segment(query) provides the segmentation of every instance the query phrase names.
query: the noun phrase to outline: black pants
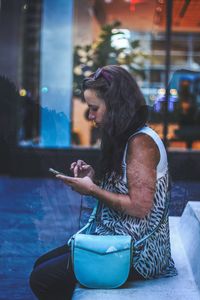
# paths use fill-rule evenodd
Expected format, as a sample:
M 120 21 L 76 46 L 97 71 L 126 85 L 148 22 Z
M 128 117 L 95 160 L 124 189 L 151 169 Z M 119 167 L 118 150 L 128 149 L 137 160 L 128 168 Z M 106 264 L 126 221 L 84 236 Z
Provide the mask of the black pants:
M 76 283 L 76 279 L 74 275 L 70 258 L 70 248 L 66 245 L 55 249 L 42 256 L 36 261 L 32 272 L 30 278 L 30 286 L 33 292 L 39 300 L 70 300 L 72 296 Z M 131 271 L 128 280 L 138 280 L 145 279 L 135 271 Z
M 73 271 L 70 258 L 70 248 L 66 245 L 55 249 L 47 253 L 42 256 L 36 261 L 32 272 L 30 278 L 30 286 L 33 292 L 39 300 L 70 300 L 72 296 L 75 287 L 76 281 Z

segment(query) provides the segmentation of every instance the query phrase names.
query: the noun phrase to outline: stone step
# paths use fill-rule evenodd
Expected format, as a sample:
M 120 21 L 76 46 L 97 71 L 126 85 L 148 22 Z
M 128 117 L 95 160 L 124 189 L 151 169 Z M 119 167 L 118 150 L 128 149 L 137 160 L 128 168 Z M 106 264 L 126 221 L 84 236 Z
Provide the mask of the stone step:
M 193 274 L 194 278 L 199 289 L 200 291 L 200 258 L 199 260 L 200 254 L 200 202 L 191 202 L 193 201 L 189 202 L 188 203 L 180 220 L 179 229 L 180 235 L 187 255 Z

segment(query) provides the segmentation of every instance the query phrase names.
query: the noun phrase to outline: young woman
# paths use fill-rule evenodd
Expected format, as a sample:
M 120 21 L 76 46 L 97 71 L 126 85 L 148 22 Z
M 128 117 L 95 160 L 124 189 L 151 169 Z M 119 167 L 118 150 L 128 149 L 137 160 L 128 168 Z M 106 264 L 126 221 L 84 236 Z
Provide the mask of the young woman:
M 157 134 L 146 125 L 148 113 L 144 98 L 135 80 L 126 70 L 119 66 L 111 65 L 99 69 L 83 82 L 83 96 L 89 108 L 89 120 L 94 121 L 101 131 L 101 156 L 100 185 L 95 184 L 95 172 L 92 167 L 82 160 L 72 163 L 71 168 L 75 177 L 56 175 L 66 184 L 70 186 L 79 193 L 96 197 L 100 202 L 95 233 L 102 235 L 110 234 L 111 235 L 126 234 L 131 235 L 134 240 L 138 240 L 150 233 L 160 222 L 166 209 L 169 184 L 167 157 L 163 143 Z M 37 260 L 30 278 L 30 286 L 38 299 L 70 299 L 76 282 L 70 262 L 70 251 L 66 245 L 48 253 Z M 143 279 L 177 275 L 171 255 L 170 247 L 168 218 L 165 218 L 153 236 L 148 239 L 144 247 L 133 260 L 133 268 L 128 279 L 139 278 Z

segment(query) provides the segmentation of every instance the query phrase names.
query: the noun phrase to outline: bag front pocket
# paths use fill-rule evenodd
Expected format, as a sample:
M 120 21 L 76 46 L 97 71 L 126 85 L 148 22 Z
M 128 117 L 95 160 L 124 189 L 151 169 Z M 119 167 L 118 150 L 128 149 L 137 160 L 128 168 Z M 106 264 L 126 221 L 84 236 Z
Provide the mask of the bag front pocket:
M 76 234 L 74 240 L 72 244 L 74 273 L 78 281 L 83 285 L 90 288 L 115 288 L 121 286 L 127 279 L 129 274 L 132 255 L 131 242 L 131 236 L 110 236 L 94 235 Z

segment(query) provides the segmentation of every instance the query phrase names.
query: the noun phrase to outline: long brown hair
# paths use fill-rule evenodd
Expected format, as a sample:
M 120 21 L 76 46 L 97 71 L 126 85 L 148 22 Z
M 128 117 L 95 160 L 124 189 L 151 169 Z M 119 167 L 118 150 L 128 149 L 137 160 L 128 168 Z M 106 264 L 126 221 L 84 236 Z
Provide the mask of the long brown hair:
M 143 96 L 135 80 L 128 71 L 119 66 L 114 65 L 110 65 L 99 69 L 89 77 L 84 80 L 83 85 L 83 92 L 87 89 L 95 90 L 97 96 L 105 101 L 106 107 L 107 109 L 103 125 L 101 129 L 101 164 L 100 177 L 104 178 L 105 174 L 111 174 L 113 171 L 119 177 L 122 173 L 122 160 L 125 146 L 129 137 L 133 134 L 140 128 L 144 126 L 148 118 L 148 109 Z

